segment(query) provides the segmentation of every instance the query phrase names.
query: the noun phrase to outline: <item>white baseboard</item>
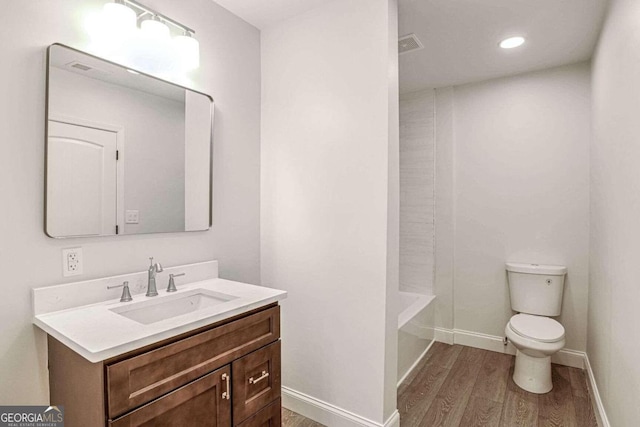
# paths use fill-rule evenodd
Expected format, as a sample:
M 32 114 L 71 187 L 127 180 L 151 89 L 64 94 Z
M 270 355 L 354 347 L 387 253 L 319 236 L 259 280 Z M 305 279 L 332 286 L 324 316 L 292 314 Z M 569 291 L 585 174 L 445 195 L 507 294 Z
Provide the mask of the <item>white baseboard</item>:
M 505 346 L 502 337 L 457 329 L 452 329 L 436 328 L 435 333 L 435 340 L 449 344 L 458 344 L 487 350 L 497 352 L 515 355 L 517 351 L 510 342 Z M 562 365 L 584 369 L 585 352 L 568 349 L 564 349 L 552 356 L 552 362 Z
M 399 412 L 397 409 L 387 420 L 384 425 L 384 427 L 400 427 L 400 419 Z
M 402 377 L 398 380 L 397 385 L 397 387 L 401 387 L 400 386 L 404 381 L 418 365 L 422 359 L 426 356 L 427 352 L 429 351 L 433 344 L 433 343 L 437 340 L 433 339 L 422 353 L 413 364 Z
M 399 427 L 399 413 L 397 410 L 382 424 L 371 420 L 339 407 L 287 387 L 282 386 L 282 406 L 324 425 L 334 427 Z
M 600 427 L 610 427 L 610 424 L 596 383 L 595 376 L 593 371 L 589 360 L 588 355 L 585 354 L 585 368 L 587 372 L 589 389 L 593 398 L 593 405 L 597 420 Z
M 454 344 L 454 333 L 452 329 L 438 328 L 436 327 L 434 330 L 434 340 L 440 342 L 445 343 L 450 345 Z

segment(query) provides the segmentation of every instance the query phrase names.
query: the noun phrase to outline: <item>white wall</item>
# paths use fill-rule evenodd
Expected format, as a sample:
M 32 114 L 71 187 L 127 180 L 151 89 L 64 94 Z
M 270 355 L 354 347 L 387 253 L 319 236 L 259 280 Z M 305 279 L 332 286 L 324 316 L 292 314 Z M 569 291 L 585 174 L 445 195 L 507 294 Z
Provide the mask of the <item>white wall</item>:
M 393 245 L 397 245 L 397 232 L 387 220 L 397 218 L 397 162 L 397 142 L 397 69 L 390 45 L 397 42 L 394 19 L 396 4 L 387 0 L 347 0 L 333 2 L 262 31 L 262 278 L 264 284 L 287 290 L 289 295 L 283 306 L 283 386 L 336 406 L 381 425 L 395 410 L 395 389 L 397 318 L 397 260 L 393 260 Z M 341 425 L 332 419 L 330 425 Z
M 434 274 L 435 312 L 435 326 L 446 329 L 453 329 L 454 325 L 453 313 L 454 271 L 455 199 L 454 195 L 455 181 L 455 140 L 453 116 L 454 110 L 454 91 L 452 87 L 436 89 L 435 124 L 436 128 L 435 147 L 435 206 L 434 231 L 435 235 Z
M 588 290 L 590 91 L 590 66 L 584 63 L 538 72 L 462 86 L 454 87 L 455 181 L 455 246 L 454 297 L 455 328 L 497 336 L 504 336 L 504 328 L 512 314 L 504 263 L 510 261 L 567 265 L 568 272 L 560 321 L 566 329 L 567 349 L 586 350 L 586 321 Z
M 120 224 L 122 234 L 129 234 L 185 230 L 185 101 L 168 98 L 88 77 L 59 68 L 51 67 L 50 71 L 49 100 L 49 114 L 75 120 L 120 127 L 124 130 L 124 145 L 121 151 L 124 168 L 124 206 L 118 206 L 118 210 L 139 210 L 139 224 Z
M 640 394 L 640 342 L 638 338 L 640 334 L 640 288 L 638 281 L 640 274 L 640 220 L 640 143 L 640 122 L 638 116 L 640 102 L 640 3 L 634 0 L 613 0 L 593 63 L 593 136 L 591 148 L 591 231 L 589 311 L 588 318 L 588 355 L 611 426 L 636 426 L 640 417 L 638 398 Z
M 1 54 L 0 80 L 4 82 L 0 102 L 0 131 L 3 153 L 0 157 L 0 196 L 2 216 L 0 223 L 0 270 L 3 278 L 0 314 L 0 404 L 43 404 L 48 402 L 48 386 L 45 337 L 31 323 L 31 288 L 76 280 L 80 278 L 63 279 L 61 272 L 61 248 L 83 246 L 85 279 L 146 269 L 149 255 L 168 266 L 211 259 L 220 259 L 221 276 L 254 283 L 260 281 L 259 242 L 260 59 L 260 35 L 258 31 L 209 0 L 189 0 L 185 1 L 153 0 L 148 5 L 196 29 L 201 48 L 202 66 L 193 76 L 194 87 L 215 97 L 217 111 L 214 138 L 214 227 L 208 232 L 64 240 L 52 240 L 43 233 L 45 71 L 45 48 L 55 41 L 76 47 L 87 48 L 83 19 L 89 10 L 101 8 L 105 1 L 55 0 L 5 2 L 0 16 Z
M 400 177 L 401 181 L 400 192 L 400 290 L 424 294 L 433 294 L 434 276 L 434 209 L 435 149 L 435 92 L 432 88 L 422 91 L 403 94 L 400 100 Z

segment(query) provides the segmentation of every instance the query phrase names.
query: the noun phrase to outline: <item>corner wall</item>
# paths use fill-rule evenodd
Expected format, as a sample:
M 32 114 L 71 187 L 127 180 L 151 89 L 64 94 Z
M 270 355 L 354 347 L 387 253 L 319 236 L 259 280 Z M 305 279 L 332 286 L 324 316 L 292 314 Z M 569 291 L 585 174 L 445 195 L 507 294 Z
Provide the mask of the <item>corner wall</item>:
M 609 12 L 593 62 L 593 137 L 591 147 L 591 210 L 590 281 L 588 323 L 588 345 L 587 352 L 610 423 L 614 426 L 636 426 L 640 417 L 638 398 L 640 394 L 640 366 L 638 362 L 640 354 L 640 311 L 638 307 L 640 300 L 640 288 L 638 281 L 640 274 L 640 189 L 640 119 L 640 2 L 633 0 L 612 0 Z
M 394 54 L 397 35 L 395 28 L 395 0 L 345 0 L 329 2 L 316 9 L 268 28 L 262 32 L 262 278 L 264 284 L 287 290 L 289 295 L 282 305 L 283 329 L 283 395 L 288 406 L 327 425 L 380 425 L 394 421 L 395 408 L 397 335 L 397 262 L 393 249 L 397 242 L 397 136 L 397 68 Z
M 84 29 L 86 14 L 92 10 L 100 10 L 105 2 L 100 0 L 5 1 L 0 14 L 1 56 L 0 79 L 3 83 L 0 111 L 3 154 L 0 158 L 0 197 L 2 209 L 0 225 L 0 269 L 3 279 L 0 305 L 0 404 L 48 404 L 48 382 L 45 335 L 31 324 L 31 288 L 131 272 L 146 270 L 149 255 L 168 266 L 214 259 L 220 260 L 221 276 L 257 284 L 260 280 L 259 227 L 260 95 L 260 32 L 209 0 L 154 0 L 150 6 L 194 28 L 201 46 L 201 68 L 191 75 L 194 87 L 213 96 L 216 102 L 214 138 L 214 223 L 211 231 L 201 232 L 59 240 L 47 238 L 43 231 L 45 90 L 45 50 L 48 45 L 58 42 L 86 50 L 88 39 Z M 83 246 L 84 254 L 84 276 L 62 279 L 61 248 Z

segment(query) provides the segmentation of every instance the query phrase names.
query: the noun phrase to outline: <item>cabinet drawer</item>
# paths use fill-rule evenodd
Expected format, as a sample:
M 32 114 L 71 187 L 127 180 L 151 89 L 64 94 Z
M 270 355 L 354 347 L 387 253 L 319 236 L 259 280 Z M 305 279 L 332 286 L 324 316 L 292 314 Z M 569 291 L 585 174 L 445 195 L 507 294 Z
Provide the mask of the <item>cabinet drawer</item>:
M 153 427 L 186 426 L 211 427 L 229 427 L 231 422 L 231 408 L 230 401 L 222 396 L 226 389 L 227 383 L 223 376 L 231 374 L 229 366 L 224 367 L 170 393 L 161 398 L 138 409 L 116 420 L 109 423 L 109 427 Z
M 108 415 L 112 419 L 153 400 L 214 370 L 229 363 L 239 357 L 278 339 L 280 335 L 279 319 L 280 315 L 279 307 L 274 307 L 212 329 L 106 367 Z
M 281 427 L 281 401 L 279 399 L 266 407 L 237 426 L 238 427 Z
M 233 418 L 236 425 L 280 397 L 281 393 L 281 373 L 280 369 L 281 343 L 278 341 L 237 360 L 232 363 L 233 400 Z

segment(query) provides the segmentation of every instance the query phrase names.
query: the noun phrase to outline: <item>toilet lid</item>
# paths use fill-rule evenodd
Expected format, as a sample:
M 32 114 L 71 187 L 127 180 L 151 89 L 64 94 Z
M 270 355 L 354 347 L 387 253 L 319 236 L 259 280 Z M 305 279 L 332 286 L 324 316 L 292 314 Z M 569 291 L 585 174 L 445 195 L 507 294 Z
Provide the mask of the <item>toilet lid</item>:
M 564 338 L 565 334 L 564 327 L 558 322 L 548 317 L 538 316 L 526 314 L 517 314 L 511 318 L 510 323 L 512 329 L 521 336 L 543 342 L 557 342 Z

